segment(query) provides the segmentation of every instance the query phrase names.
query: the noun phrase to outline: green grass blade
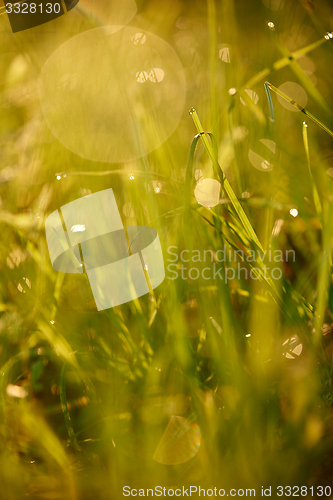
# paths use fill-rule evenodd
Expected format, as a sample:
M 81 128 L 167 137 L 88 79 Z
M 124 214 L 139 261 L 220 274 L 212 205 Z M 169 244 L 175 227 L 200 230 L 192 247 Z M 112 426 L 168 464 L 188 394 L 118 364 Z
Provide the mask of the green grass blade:
M 189 111 L 192 117 L 195 125 L 201 137 L 205 147 L 212 162 L 215 170 L 221 181 L 223 188 L 230 199 L 236 213 L 241 221 L 246 232 L 250 239 L 257 245 L 259 249 L 263 251 L 261 244 L 241 205 L 231 186 L 225 176 L 218 162 L 217 157 L 214 153 L 213 149 L 207 138 L 195 109 L 193 108 Z
M 265 89 L 268 101 L 271 118 L 272 121 L 275 121 L 274 109 L 271 94 L 269 88 L 267 84 L 267 82 L 265 82 Z
M 288 96 L 278 89 L 275 86 L 268 82 L 266 82 L 266 83 L 270 90 L 274 91 L 275 93 L 284 99 L 303 113 L 307 116 L 315 123 L 333 137 L 333 132 L 324 124 L 307 110 L 301 106 Z
M 308 138 L 308 127 L 306 122 L 303 122 L 303 141 L 306 154 L 308 168 L 311 182 L 313 196 L 314 202 L 318 216 L 321 216 L 322 212 L 322 208 L 317 189 L 314 180 L 311 169 Z
M 284 47 L 278 39 L 274 31 L 275 30 L 270 30 L 275 45 L 282 55 L 288 58 L 290 62 L 290 66 L 292 70 L 299 80 L 305 89 L 322 108 L 328 115 L 332 115 L 332 112 L 328 105 L 318 90 L 308 76 L 304 72 L 298 62 L 294 58 L 290 52 Z
M 61 407 L 63 414 L 69 438 L 72 445 L 78 452 L 79 448 L 76 438 L 71 420 L 70 413 L 68 408 L 66 392 L 66 364 L 63 365 L 60 376 L 60 395 Z
M 241 88 L 244 89 L 251 88 L 266 78 L 272 71 L 276 71 L 281 69 L 287 66 L 291 63 L 291 60 L 296 60 L 318 48 L 328 40 L 331 38 L 328 35 L 315 42 L 309 45 L 291 53 L 289 57 L 284 57 L 278 60 L 270 66 L 262 70 L 245 83 Z

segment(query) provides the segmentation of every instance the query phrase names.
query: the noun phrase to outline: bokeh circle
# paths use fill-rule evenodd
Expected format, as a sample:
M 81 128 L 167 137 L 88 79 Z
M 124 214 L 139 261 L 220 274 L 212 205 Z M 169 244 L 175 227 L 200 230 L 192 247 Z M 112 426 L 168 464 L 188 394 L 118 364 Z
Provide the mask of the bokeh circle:
M 95 29 L 79 34 L 58 48 L 49 58 L 42 69 L 39 82 L 39 91 L 41 103 L 46 122 L 57 139 L 67 148 L 78 155 L 91 160 L 105 162 L 123 162 L 135 159 L 152 151 L 162 144 L 175 130 L 182 116 L 185 100 L 186 84 L 184 70 L 176 54 L 169 44 L 155 35 L 134 27 L 109 26 Z

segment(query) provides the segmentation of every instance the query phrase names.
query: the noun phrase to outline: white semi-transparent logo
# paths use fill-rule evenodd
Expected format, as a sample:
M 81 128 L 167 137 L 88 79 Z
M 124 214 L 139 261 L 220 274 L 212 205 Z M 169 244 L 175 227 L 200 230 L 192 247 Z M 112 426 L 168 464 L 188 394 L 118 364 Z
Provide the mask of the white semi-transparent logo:
M 133 300 L 148 293 L 152 289 L 156 288 L 164 280 L 165 274 L 162 250 L 158 235 L 155 229 L 148 227 L 127 227 L 125 232 L 112 189 L 107 189 L 81 198 L 67 204 L 50 214 L 45 223 L 46 236 L 50 256 L 53 268 L 57 271 L 65 273 L 86 273 L 95 299 L 97 309 L 102 310 L 116 306 Z

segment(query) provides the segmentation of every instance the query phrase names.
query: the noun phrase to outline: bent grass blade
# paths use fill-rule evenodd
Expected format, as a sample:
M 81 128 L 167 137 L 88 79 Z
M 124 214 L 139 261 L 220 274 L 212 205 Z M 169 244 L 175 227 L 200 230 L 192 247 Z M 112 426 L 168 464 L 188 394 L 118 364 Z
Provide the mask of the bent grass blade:
M 194 123 L 199 133 L 217 174 L 221 181 L 223 188 L 230 199 L 236 213 L 241 221 L 248 236 L 258 247 L 259 249 L 263 251 L 262 246 L 238 199 L 235 194 L 230 184 L 224 174 L 218 162 L 217 155 L 213 150 L 212 146 L 209 142 L 204 131 L 196 111 L 193 107 L 190 111 L 190 115 L 192 116 Z

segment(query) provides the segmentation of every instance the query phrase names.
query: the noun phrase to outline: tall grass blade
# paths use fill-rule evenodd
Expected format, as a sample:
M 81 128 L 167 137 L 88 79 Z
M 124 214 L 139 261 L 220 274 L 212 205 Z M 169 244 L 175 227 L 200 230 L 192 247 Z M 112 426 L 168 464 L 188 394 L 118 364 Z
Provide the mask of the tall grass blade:
M 195 109 L 193 108 L 189 111 L 192 117 L 195 125 L 201 137 L 205 147 L 212 162 L 215 170 L 221 181 L 223 188 L 230 199 L 236 213 L 241 221 L 246 232 L 250 239 L 257 245 L 259 249 L 263 251 L 261 244 L 254 230 L 245 213 L 232 188 L 225 176 L 218 162 L 217 157 L 214 153 L 213 149 L 207 138 Z
M 274 91 L 275 93 L 284 99 L 303 113 L 307 116 L 315 123 L 333 137 L 333 132 L 324 124 L 317 118 L 306 109 L 301 106 L 300 105 L 269 82 L 266 82 L 266 83 L 270 90 Z
M 268 101 L 270 113 L 271 119 L 273 121 L 275 121 L 274 109 L 271 94 L 269 88 L 267 84 L 267 82 L 265 82 L 265 89 Z
M 318 217 L 319 216 L 321 216 L 322 212 L 322 208 L 317 189 L 314 180 L 312 173 L 310 161 L 309 147 L 308 138 L 308 126 L 306 122 L 303 122 L 303 141 L 306 154 L 307 162 L 312 190 L 314 202 Z

